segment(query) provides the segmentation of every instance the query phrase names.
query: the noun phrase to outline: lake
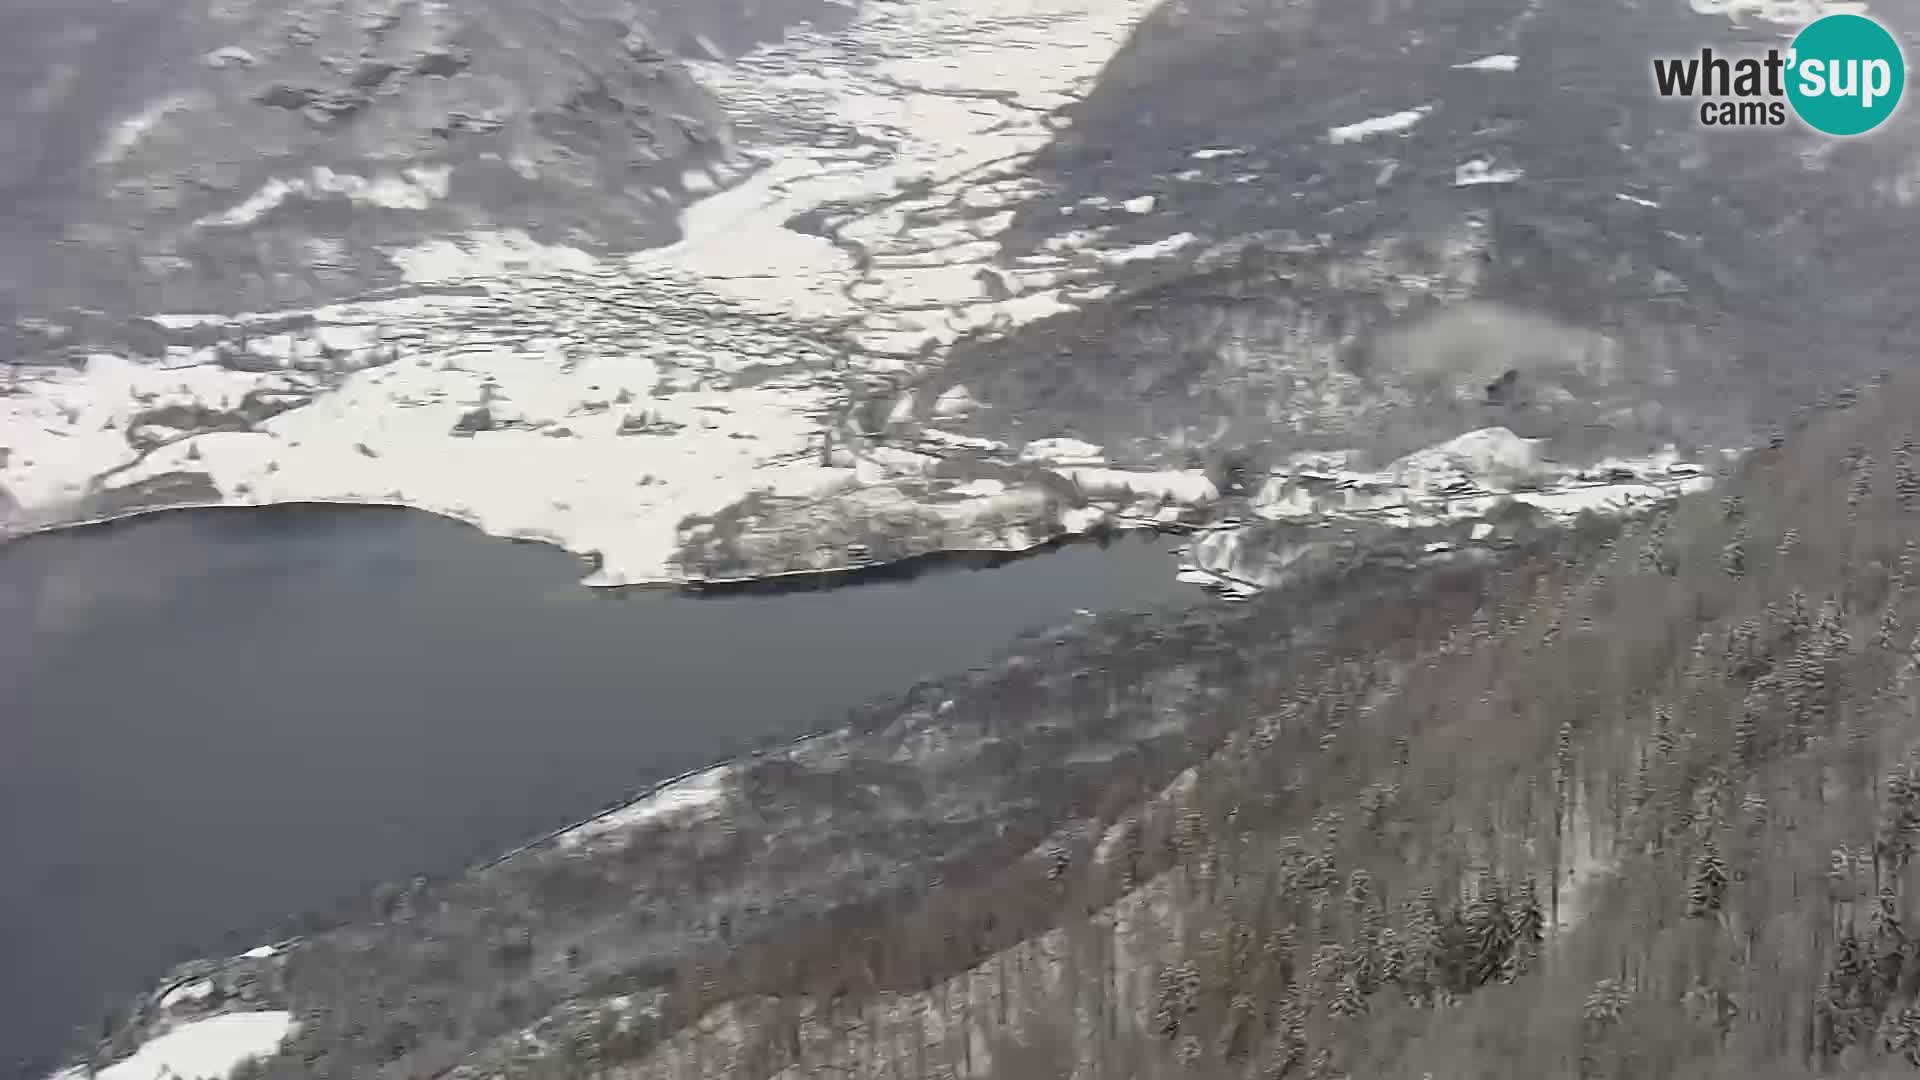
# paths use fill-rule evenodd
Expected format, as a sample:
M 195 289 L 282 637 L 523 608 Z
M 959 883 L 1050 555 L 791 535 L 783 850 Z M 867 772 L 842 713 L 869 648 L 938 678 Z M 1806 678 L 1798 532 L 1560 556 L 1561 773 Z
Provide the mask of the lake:
M 395 508 L 288 507 L 174 512 L 23 540 L 0 549 L 0 929 L 0 1071 L 33 1076 L 112 1000 L 143 990 L 176 961 L 248 949 L 274 927 L 388 880 L 455 871 L 580 818 L 668 776 L 840 723 L 849 707 L 935 674 L 984 663 L 1020 632 L 1073 619 L 1076 612 L 1199 603 L 1199 591 L 1175 582 L 1170 540 L 1123 537 L 1106 548 L 1082 543 L 984 570 L 934 562 L 921 574 L 870 575 L 844 588 L 700 595 L 653 590 L 595 591 L 580 586 L 581 560 L 552 548 L 501 541 L 449 520 Z

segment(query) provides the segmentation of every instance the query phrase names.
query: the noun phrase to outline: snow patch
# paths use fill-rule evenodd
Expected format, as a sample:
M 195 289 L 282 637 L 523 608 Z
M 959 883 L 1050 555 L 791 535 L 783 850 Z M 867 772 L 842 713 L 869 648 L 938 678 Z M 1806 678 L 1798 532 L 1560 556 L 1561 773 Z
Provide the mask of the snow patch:
M 1109 517 L 1108 512 L 1098 507 L 1085 507 L 1067 509 L 1059 515 L 1061 527 L 1071 534 L 1083 534 Z
M 1198 238 L 1193 233 L 1183 232 L 1162 240 L 1121 249 L 1099 252 L 1098 257 L 1107 264 L 1119 265 L 1142 260 L 1168 257 L 1198 242 Z
M 1439 491 L 1465 486 L 1511 487 L 1517 482 L 1543 473 L 1539 448 L 1545 440 L 1521 438 L 1502 426 L 1476 430 L 1407 455 L 1391 463 L 1382 472 L 1393 484 L 1419 491 Z
M 207 53 L 202 59 L 207 66 L 214 69 L 241 68 L 250 68 L 257 65 L 258 59 L 252 52 L 239 46 L 225 46 Z
M 1750 18 L 1787 25 L 1800 26 L 1829 15 L 1838 14 L 1867 15 L 1870 4 L 1863 2 L 1844 2 L 1840 0 L 1690 0 L 1690 7 L 1696 13 L 1706 15 L 1723 14 L 1735 22 Z
M 961 416 L 978 408 L 978 403 L 964 385 L 957 385 L 944 391 L 936 397 L 933 410 L 935 416 L 945 418 Z
M 1497 54 L 1484 57 L 1464 64 L 1454 65 L 1454 70 L 1468 70 L 1511 73 L 1517 70 L 1520 57 L 1510 54 Z
M 322 167 L 315 167 L 308 176 L 291 179 L 273 178 L 241 203 L 220 214 L 210 215 L 195 223 L 200 226 L 233 227 L 253 224 L 292 197 L 314 198 L 326 195 L 338 195 L 358 204 L 380 208 L 421 210 L 446 197 L 451 169 L 446 166 L 409 168 L 398 174 L 385 174 L 370 178 Z
M 184 1003 L 204 1001 L 213 994 L 214 986 L 209 980 L 196 980 L 176 987 L 166 993 L 159 1002 L 162 1008 L 170 1008 Z
M 1505 184 L 1517 182 L 1525 176 L 1523 170 L 1515 169 L 1494 169 L 1491 162 L 1484 159 L 1476 159 L 1456 167 L 1454 186 L 1459 187 Z
M 1006 443 L 1000 441 L 949 432 L 936 428 L 927 428 L 919 433 L 922 439 L 941 444 L 988 452 L 1001 452 L 1007 449 Z
M 634 257 L 634 268 L 692 277 L 740 302 L 826 318 L 863 314 L 869 305 L 961 308 L 956 314 L 911 320 L 918 325 L 855 330 L 870 347 L 909 351 L 927 342 L 948 345 L 960 334 L 992 324 L 1015 325 L 1073 308 L 1055 293 L 998 302 L 985 298 L 973 273 L 942 274 L 892 267 L 877 257 L 864 277 L 843 246 L 784 228 L 794 214 L 829 203 L 845 205 L 895 197 L 902 188 L 936 179 L 943 187 L 920 200 L 907 200 L 848 224 L 843 235 L 878 256 L 907 242 L 931 249 L 949 239 L 925 228 L 926 211 L 956 197 L 975 210 L 1009 206 L 1038 188 L 1006 165 L 1049 144 L 1055 132 L 1037 112 L 1078 101 L 1151 3 L 1147 0 L 925 0 L 865 10 L 848 28 L 828 36 L 800 30 L 727 64 L 690 63 L 696 75 L 718 94 L 741 125 L 771 132 L 838 128 L 871 132 L 890 152 L 849 152 L 839 139 L 817 146 L 776 135 L 748 150 L 761 167 L 750 179 L 687 210 L 682 244 Z M 952 225 L 952 243 L 992 241 L 1011 221 L 1011 214 Z
M 1104 462 L 1105 455 L 1102 447 L 1069 437 L 1056 437 L 1029 441 L 1019 455 L 1024 460 L 1058 463 L 1077 462 Z
M 1213 483 L 1203 472 L 1186 470 L 1139 471 L 1111 468 L 1064 468 L 1059 471 L 1089 495 L 1149 494 L 1165 500 L 1187 504 L 1210 502 L 1218 496 Z
M 572 847 L 603 836 L 647 823 L 714 814 L 727 797 L 732 769 L 726 766 L 718 766 L 685 776 L 655 789 L 648 794 L 615 810 L 559 834 L 556 839 L 561 846 Z
M 1332 143 L 1339 144 L 1361 141 L 1377 135 L 1405 131 L 1411 128 L 1431 112 L 1434 106 L 1424 105 L 1408 110 L 1329 129 L 1328 136 Z
M 480 278 L 568 273 L 589 273 L 599 268 L 598 260 L 585 251 L 569 246 L 540 244 L 522 230 L 469 232 L 456 239 L 442 238 L 388 251 L 388 256 L 399 268 L 406 281 L 419 284 L 456 282 Z
M 1001 480 L 989 478 L 981 478 L 947 489 L 948 493 L 970 497 L 994 497 L 1002 495 L 1007 491 L 1007 485 Z
M 291 1013 L 282 1010 L 223 1014 L 181 1025 L 143 1043 L 133 1055 L 93 1074 L 94 1080 L 221 1080 L 246 1060 L 272 1056 L 295 1029 Z M 89 1074 L 81 1067 L 57 1073 L 51 1080 L 83 1080 Z
M 113 127 L 96 157 L 96 165 L 113 165 L 121 161 L 147 137 L 158 124 L 171 114 L 196 107 L 200 102 L 196 95 L 179 94 L 160 98 Z

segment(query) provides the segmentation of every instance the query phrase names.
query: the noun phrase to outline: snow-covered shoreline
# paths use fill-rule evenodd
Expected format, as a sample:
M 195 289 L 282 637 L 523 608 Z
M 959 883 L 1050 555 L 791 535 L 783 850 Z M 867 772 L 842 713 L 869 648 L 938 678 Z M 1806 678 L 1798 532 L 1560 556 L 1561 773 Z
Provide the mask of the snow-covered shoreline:
M 242 1064 L 253 1059 L 272 1056 L 298 1028 L 289 1012 L 268 1010 L 220 1013 L 180 1024 L 143 1042 L 133 1055 L 93 1073 L 80 1066 L 57 1072 L 49 1080 L 207 1080 L 221 1080 Z
M 1579 507 L 1543 505 L 1562 493 L 1581 505 L 1607 510 L 1613 505 L 1600 495 L 1623 496 L 1648 487 L 1671 495 L 1706 482 L 1699 469 L 1668 452 L 1637 461 L 1607 460 L 1576 470 L 1541 459 L 1538 440 L 1521 439 L 1502 429 L 1482 429 L 1405 456 L 1374 470 L 1348 469 L 1337 454 L 1303 455 L 1269 477 L 1268 488 L 1247 504 L 1258 520 L 1247 524 L 1218 523 L 1199 529 L 1182 573 L 1204 576 L 1223 592 L 1249 594 L 1283 582 L 1285 574 L 1242 573 L 1235 560 L 1259 562 L 1265 555 L 1236 547 L 1263 526 L 1300 518 L 1305 511 L 1284 489 L 1300 480 L 1329 481 L 1347 491 L 1390 480 L 1400 501 L 1392 507 L 1368 505 L 1348 508 L 1351 520 L 1392 518 L 1397 509 L 1409 529 L 1455 517 L 1464 533 L 1470 513 L 1451 514 L 1452 504 L 1517 497 L 1556 518 Z M 735 780 L 756 760 L 767 755 L 806 753 L 809 744 L 821 744 L 819 753 L 831 757 L 845 728 L 810 733 L 757 752 L 692 769 L 654 783 L 621 802 L 523 843 L 465 871 L 472 875 L 531 852 L 556 849 L 587 855 L 638 828 L 677 829 L 714 821 L 736 795 Z M 272 963 L 279 952 L 298 943 L 282 942 L 218 962 L 191 965 L 153 991 L 158 1035 L 145 1045 L 155 1046 L 170 1033 L 216 1017 L 251 1014 L 220 1011 L 223 995 L 208 993 L 208 985 L 226 982 L 228 970 L 245 972 L 249 961 Z M 1035 453 L 1078 462 L 1103 460 L 1101 447 L 1062 440 L 1039 448 Z M 1545 492 L 1514 490 L 1550 474 L 1566 482 Z M 110 1080 L 148 1080 L 148 1072 L 110 1074 Z M 1131 527 L 1153 529 L 1155 522 L 1136 521 Z M 1484 533 L 1476 526 L 1472 539 L 1482 540 Z M 1641 475 L 1620 479 L 1629 470 Z M 1284 560 L 1273 568 L 1285 572 Z

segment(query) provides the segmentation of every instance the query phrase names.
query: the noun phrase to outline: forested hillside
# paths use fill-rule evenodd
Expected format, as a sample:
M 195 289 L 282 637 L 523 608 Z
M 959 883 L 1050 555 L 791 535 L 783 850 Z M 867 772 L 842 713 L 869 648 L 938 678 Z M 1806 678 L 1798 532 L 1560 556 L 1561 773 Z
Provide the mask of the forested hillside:
M 920 685 L 826 742 L 757 758 L 726 782 L 725 813 L 696 822 L 663 821 L 582 845 L 546 845 L 458 881 L 408 890 L 264 963 L 236 993 L 293 1010 L 301 1034 L 251 1075 L 696 1078 L 961 1078 L 1119 1080 L 1521 1077 L 1678 1078 L 1904 1074 L 1920 1066 L 1920 871 L 1920 700 L 1920 378 L 1839 400 L 1749 457 L 1715 489 L 1648 516 L 1540 531 L 1516 520 L 1507 550 L 1433 555 L 1419 542 L 1354 554 L 1237 608 L 1105 618 L 1024 641 L 991 667 Z
M 1101 1055 L 1097 1075 L 1140 1075 L 1140 1061 L 1181 1062 L 1172 1075 L 1621 1077 L 1807 1075 L 1920 1066 L 1920 954 L 1910 936 L 1920 891 L 1911 862 L 1920 828 L 1920 733 L 1914 683 L 1920 541 L 1920 388 L 1909 380 L 1849 402 L 1751 459 L 1730 485 L 1627 527 L 1592 557 L 1532 574 L 1531 590 L 1498 595 L 1402 678 L 1349 657 L 1204 765 L 1174 836 L 1183 873 L 1151 1007 L 1125 1019 L 1150 1052 Z
M 1678 1077 L 1896 1074 L 1920 1065 L 1920 945 L 1908 937 L 1920 899 L 1912 858 L 1920 832 L 1920 731 L 1913 679 L 1920 614 L 1920 384 L 1905 380 L 1844 400 L 1752 457 L 1719 490 L 1618 527 L 1595 523 L 1510 568 L 1460 576 L 1417 600 L 1429 609 L 1379 607 L 1312 651 L 1283 690 L 1221 705 L 1242 718 L 1180 781 L 1122 813 L 1103 813 L 1097 844 L 1049 843 L 984 889 L 946 890 L 778 969 L 702 968 L 682 985 L 678 1034 L 634 1039 L 613 1019 L 490 1062 L 506 1073 L 645 1076 L 1348 1077 Z M 1275 608 L 1252 604 L 1248 620 L 1280 618 Z M 1025 927 L 1020 944 L 1005 945 L 1006 921 Z

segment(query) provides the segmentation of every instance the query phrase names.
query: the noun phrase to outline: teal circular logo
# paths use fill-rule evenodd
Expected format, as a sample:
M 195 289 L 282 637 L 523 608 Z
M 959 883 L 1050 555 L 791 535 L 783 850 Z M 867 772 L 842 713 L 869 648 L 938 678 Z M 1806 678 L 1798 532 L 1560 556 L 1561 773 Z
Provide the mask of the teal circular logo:
M 1906 71 L 1903 55 L 1895 38 L 1875 20 L 1852 14 L 1833 14 L 1809 23 L 1794 39 L 1788 59 L 1788 96 L 1797 114 L 1814 129 L 1833 136 L 1854 136 L 1873 130 L 1891 116 L 1903 95 Z

